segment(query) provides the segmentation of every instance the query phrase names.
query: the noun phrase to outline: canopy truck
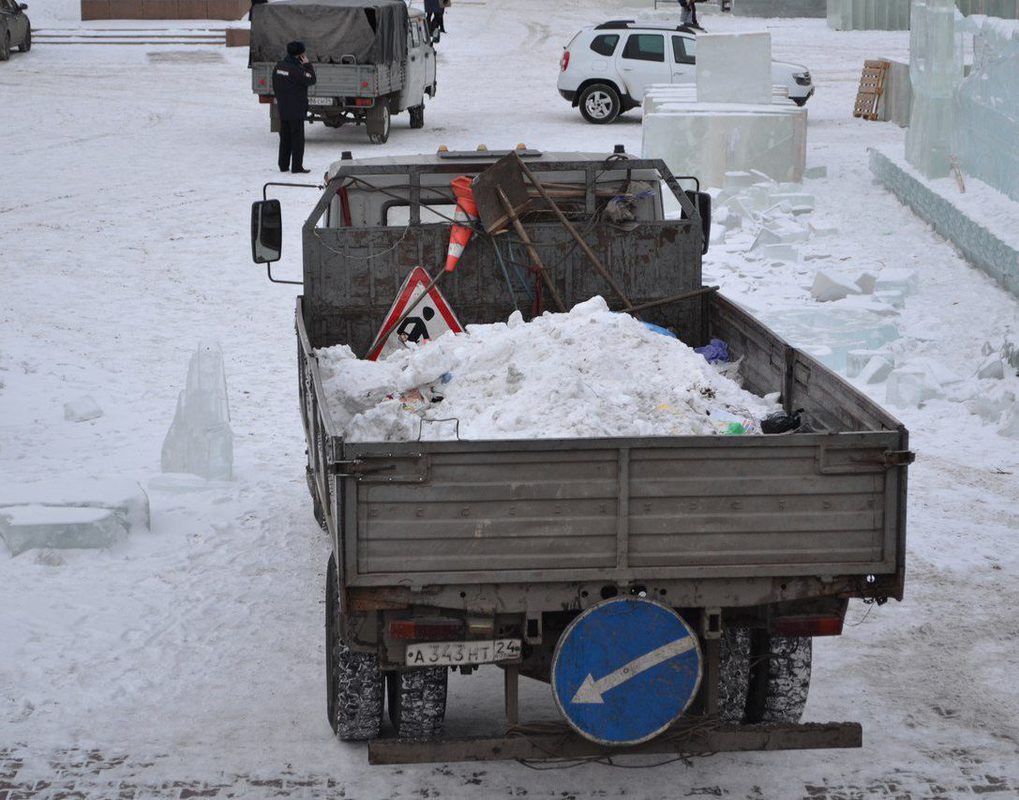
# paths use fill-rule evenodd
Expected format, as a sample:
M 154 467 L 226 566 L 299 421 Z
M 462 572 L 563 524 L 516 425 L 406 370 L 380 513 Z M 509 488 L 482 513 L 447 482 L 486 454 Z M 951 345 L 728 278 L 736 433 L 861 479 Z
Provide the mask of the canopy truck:
M 484 173 L 500 153 L 442 152 L 428 156 L 337 161 L 327 174 L 327 186 L 303 227 L 303 293 L 295 304 L 300 408 L 307 440 L 307 481 L 316 518 L 333 542 L 326 580 L 327 708 L 330 725 L 343 740 L 367 739 L 372 763 L 578 756 L 616 752 L 710 752 L 759 749 L 859 747 L 863 730 L 856 722 L 800 723 L 810 680 L 813 636 L 840 635 L 849 599 L 881 603 L 904 594 L 908 431 L 895 418 L 809 355 L 786 342 L 744 309 L 701 281 L 711 209 L 692 178 L 679 183 L 661 160 L 631 158 L 616 154 L 517 152 L 540 184 L 556 189 L 550 202 L 534 194 L 520 221 L 567 307 L 601 293 L 611 304 L 616 296 L 549 204 L 565 212 L 646 322 L 673 329 L 691 347 L 721 338 L 738 364 L 743 387 L 759 395 L 778 392 L 783 407 L 803 420 L 798 430 L 778 435 L 377 442 L 346 441 L 320 374 L 315 350 L 344 342 L 364 358 L 408 270 L 419 263 L 436 274 L 445 258 L 455 200 L 450 180 Z M 490 239 L 479 230 L 440 289 L 464 324 L 499 322 L 528 301 L 526 285 L 507 290 L 505 263 L 525 260 L 520 229 Z M 441 738 L 448 673 L 493 664 L 504 670 L 507 726 L 488 736 Z M 614 664 L 616 642 L 599 640 L 592 622 L 603 610 L 629 608 L 679 617 L 688 632 Z M 517 735 L 519 676 L 551 683 L 564 730 Z M 600 734 L 586 729 L 576 710 L 611 716 L 614 695 L 630 694 L 627 725 L 672 704 L 679 710 L 643 735 Z M 252 208 L 252 246 L 256 262 L 279 260 L 279 200 L 268 199 Z M 583 632 L 608 663 L 576 667 L 565 653 Z M 675 704 L 666 669 L 675 663 L 688 665 L 687 698 Z M 605 213 L 610 199 L 631 197 L 634 220 L 615 225 Z M 680 206 L 678 218 L 666 218 L 667 201 Z M 579 683 L 562 693 L 571 668 Z M 391 726 L 382 724 L 386 694 Z
M 285 56 L 287 42 L 299 40 L 305 43 L 307 56 L 316 70 L 317 82 L 309 88 L 309 121 L 319 121 L 335 129 L 349 122 L 365 125 L 370 142 L 386 143 L 390 132 L 391 115 L 408 111 L 411 129 L 424 126 L 425 96 L 434 97 L 437 89 L 435 54 L 424 13 L 419 9 L 409 9 L 404 0 L 277 0 L 252 7 L 250 57 L 252 88 L 260 102 L 270 105 L 270 131 L 279 131 L 278 109 L 274 101 L 271 76 L 275 64 Z

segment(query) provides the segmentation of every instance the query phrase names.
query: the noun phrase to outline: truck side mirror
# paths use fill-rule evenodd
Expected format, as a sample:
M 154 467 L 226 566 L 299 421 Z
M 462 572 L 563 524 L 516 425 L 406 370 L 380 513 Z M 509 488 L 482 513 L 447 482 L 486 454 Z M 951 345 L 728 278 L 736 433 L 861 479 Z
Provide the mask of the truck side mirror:
M 685 193 L 693 204 L 697 207 L 701 222 L 703 238 L 702 255 L 707 253 L 708 249 L 710 234 L 712 209 L 711 204 L 711 196 L 706 192 L 696 192 L 688 189 Z
M 251 226 L 252 259 L 256 264 L 271 263 L 280 260 L 282 247 L 282 220 L 281 205 L 279 199 L 270 199 L 252 203 Z

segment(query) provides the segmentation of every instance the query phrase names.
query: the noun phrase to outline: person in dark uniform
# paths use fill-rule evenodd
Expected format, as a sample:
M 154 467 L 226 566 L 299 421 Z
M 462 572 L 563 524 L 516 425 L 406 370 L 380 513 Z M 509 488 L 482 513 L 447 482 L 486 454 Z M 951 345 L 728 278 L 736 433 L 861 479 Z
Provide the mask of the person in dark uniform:
M 434 43 L 438 43 L 440 38 L 440 34 L 446 32 L 444 26 L 444 13 L 446 5 L 446 0 L 425 0 L 425 10 L 428 29 L 432 36 Z
M 298 40 L 287 44 L 287 56 L 275 66 L 272 76 L 272 84 L 280 119 L 280 137 L 278 163 L 281 172 L 289 170 L 294 173 L 307 173 L 311 171 L 303 167 L 304 146 L 304 123 L 308 110 L 308 87 L 316 83 L 316 74 L 305 52 L 305 45 Z

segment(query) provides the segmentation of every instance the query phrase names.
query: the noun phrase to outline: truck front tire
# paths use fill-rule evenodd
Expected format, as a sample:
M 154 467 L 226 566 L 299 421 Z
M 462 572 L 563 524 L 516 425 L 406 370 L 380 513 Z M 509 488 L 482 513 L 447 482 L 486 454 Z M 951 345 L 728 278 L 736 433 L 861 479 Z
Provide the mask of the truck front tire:
M 326 600 L 326 648 L 327 708 L 330 724 L 337 737 L 343 741 L 361 741 L 377 737 L 381 729 L 383 706 L 383 678 L 376 653 L 354 652 L 342 638 L 342 621 L 339 609 L 338 587 L 335 558 L 331 555 L 327 567 Z
M 10 37 L 9 31 L 3 30 L 0 34 L 0 61 L 7 61 L 10 57 L 11 50 Z
M 412 107 L 408 109 L 410 116 L 410 127 L 413 129 L 418 129 L 423 128 L 424 124 L 424 104 Z
M 19 46 L 19 52 L 26 52 L 30 51 L 31 47 L 31 26 L 29 25 L 26 32 L 25 37 L 23 41 Z
M 390 719 L 398 735 L 403 738 L 424 738 L 436 736 L 441 732 L 445 714 L 447 696 L 448 670 L 445 666 L 387 673 L 389 711 Z

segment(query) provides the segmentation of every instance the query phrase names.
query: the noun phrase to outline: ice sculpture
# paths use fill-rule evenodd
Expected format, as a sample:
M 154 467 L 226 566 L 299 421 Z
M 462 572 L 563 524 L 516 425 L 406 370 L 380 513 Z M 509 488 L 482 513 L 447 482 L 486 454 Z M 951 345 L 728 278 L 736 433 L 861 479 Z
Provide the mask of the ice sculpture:
M 992 20 L 985 18 L 970 18 L 963 23 L 963 29 L 974 34 L 974 61 L 970 73 L 959 85 L 955 95 L 955 111 L 956 125 L 952 142 L 963 171 L 981 180 L 1019 202 L 1019 103 L 1019 21 Z
M 955 36 L 955 0 L 914 0 L 912 5 L 910 46 L 911 58 L 910 72 L 913 94 L 910 122 L 906 137 L 906 159 L 927 178 L 947 177 L 950 169 L 954 118 L 953 92 L 962 74 L 962 60 Z
M 187 472 L 212 480 L 228 480 L 232 478 L 233 458 L 232 444 L 233 437 L 229 422 L 229 409 L 222 351 L 218 343 L 203 343 L 191 357 L 185 390 L 179 394 L 175 416 L 163 444 L 161 462 L 163 472 Z

